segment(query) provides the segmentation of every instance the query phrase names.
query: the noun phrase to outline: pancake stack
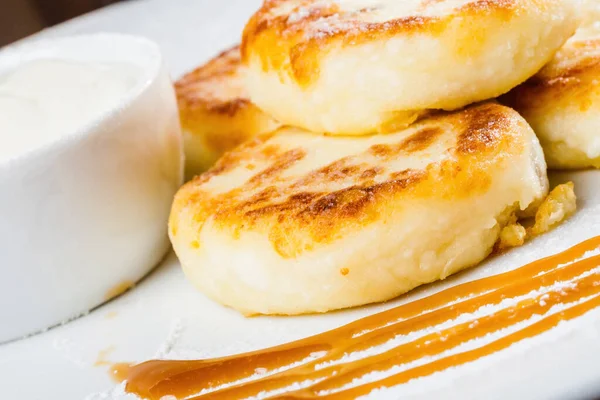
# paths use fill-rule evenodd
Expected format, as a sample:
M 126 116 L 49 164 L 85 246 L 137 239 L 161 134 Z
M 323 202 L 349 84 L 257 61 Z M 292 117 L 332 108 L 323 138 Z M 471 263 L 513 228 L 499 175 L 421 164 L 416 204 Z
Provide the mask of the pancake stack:
M 200 172 L 218 158 L 218 162 L 183 186 L 176 196 L 170 218 L 170 237 L 187 277 L 208 296 L 245 314 L 297 314 L 326 311 L 386 300 L 479 263 L 495 249 L 521 245 L 527 237 L 549 229 L 575 210 L 572 184 L 559 187 L 548 196 L 547 164 L 536 130 L 554 166 L 592 166 L 598 154 L 579 144 L 590 139 L 593 114 L 579 124 L 578 139 L 566 140 L 567 130 L 552 131 L 556 124 L 544 129 L 544 115 L 551 112 L 567 126 L 581 117 L 583 106 L 559 99 L 568 90 L 540 89 L 575 66 L 592 64 L 578 39 L 593 21 L 586 21 L 578 32 L 582 4 L 572 0 L 266 0 L 245 26 L 241 44 L 180 79 L 176 86 L 185 134 L 188 175 Z M 596 98 L 567 94 L 593 110 Z M 527 231 L 518 220 L 536 215 L 535 225 Z M 586 70 L 573 88 L 594 81 Z M 503 94 L 502 100 L 524 114 L 494 100 Z M 572 153 L 553 150 L 566 144 Z

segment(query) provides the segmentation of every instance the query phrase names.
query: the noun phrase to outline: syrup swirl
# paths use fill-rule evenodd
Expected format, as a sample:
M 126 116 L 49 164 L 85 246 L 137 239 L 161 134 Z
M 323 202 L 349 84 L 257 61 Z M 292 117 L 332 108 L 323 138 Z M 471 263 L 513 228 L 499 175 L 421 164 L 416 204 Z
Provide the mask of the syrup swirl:
M 512 271 L 456 286 L 433 295 L 359 320 L 339 328 L 298 341 L 267 349 L 233 356 L 204 360 L 181 361 L 155 360 L 128 367 L 119 364 L 116 375 L 126 380 L 126 391 L 148 399 L 157 399 L 169 395 L 179 398 L 208 399 L 224 399 L 245 398 L 254 396 L 287 399 L 323 398 L 330 399 L 356 398 L 378 388 L 394 386 L 490 355 L 523 340 L 540 334 L 565 321 L 578 317 L 600 305 L 600 255 L 589 255 L 600 248 L 600 235 L 551 257 L 542 259 Z M 499 337 L 470 349 L 459 348 L 471 341 L 484 338 L 493 332 Z M 495 312 L 468 319 L 471 313 L 482 314 L 482 309 L 491 305 Z M 415 331 L 424 333 L 413 338 Z

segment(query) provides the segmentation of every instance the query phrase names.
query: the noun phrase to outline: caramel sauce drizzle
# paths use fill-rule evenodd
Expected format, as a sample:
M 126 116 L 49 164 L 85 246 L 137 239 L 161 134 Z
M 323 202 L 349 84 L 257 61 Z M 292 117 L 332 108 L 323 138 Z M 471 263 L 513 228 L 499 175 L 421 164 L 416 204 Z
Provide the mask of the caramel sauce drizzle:
M 234 356 L 204 360 L 182 361 L 155 360 L 128 367 L 122 364 L 115 368 L 115 375 L 127 381 L 126 391 L 148 399 L 157 399 L 169 395 L 179 398 L 208 399 L 230 399 L 254 396 L 287 399 L 324 398 L 331 399 L 346 399 L 368 394 L 374 389 L 394 386 L 481 358 L 506 348 L 515 343 L 547 331 L 561 322 L 578 317 L 600 305 L 600 272 L 594 270 L 600 266 L 600 255 L 583 258 L 586 253 L 600 248 L 600 235 L 573 247 L 562 253 L 539 260 L 515 270 L 453 287 L 428 297 L 361 319 L 337 329 L 284 345 Z M 384 349 L 377 348 L 393 339 L 436 326 L 490 305 L 498 305 L 505 299 L 513 299 L 513 305 L 502 308 L 493 313 L 429 333 Z M 443 354 L 465 343 L 529 320 L 536 315 L 543 316 L 539 320 L 473 349 L 447 355 Z M 363 383 L 354 381 L 376 370 L 385 376 Z M 420 365 L 407 367 L 399 372 L 390 371 L 393 367 L 405 365 L 415 361 L 424 361 Z M 371 353 L 348 360 L 346 355 L 367 350 Z M 561 312 L 547 313 L 555 305 L 565 305 Z M 425 357 L 439 357 L 429 363 Z

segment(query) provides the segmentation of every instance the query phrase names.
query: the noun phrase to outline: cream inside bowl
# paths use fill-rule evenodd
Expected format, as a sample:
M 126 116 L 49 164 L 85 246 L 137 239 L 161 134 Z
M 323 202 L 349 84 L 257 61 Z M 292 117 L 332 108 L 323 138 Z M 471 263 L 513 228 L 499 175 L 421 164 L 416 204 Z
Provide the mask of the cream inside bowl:
M 30 42 L 0 50 L 0 273 L 0 343 L 34 333 L 73 318 L 101 304 L 137 281 L 158 264 L 170 247 L 166 227 L 173 195 L 182 183 L 183 160 L 181 135 L 174 91 L 158 47 L 146 39 L 117 34 L 96 34 Z

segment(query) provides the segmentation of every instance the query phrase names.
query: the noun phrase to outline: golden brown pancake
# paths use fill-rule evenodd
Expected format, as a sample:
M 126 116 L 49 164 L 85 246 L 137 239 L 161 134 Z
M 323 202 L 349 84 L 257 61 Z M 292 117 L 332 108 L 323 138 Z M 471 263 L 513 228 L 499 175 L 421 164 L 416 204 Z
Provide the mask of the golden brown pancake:
M 533 75 L 544 65 L 575 31 L 578 23 L 579 0 L 287 0 L 266 0 L 246 26 L 243 37 L 242 54 L 248 69 L 247 87 L 253 102 L 281 122 L 313 131 L 335 134 L 360 134 L 389 131 L 412 122 L 427 109 L 457 109 L 474 102 L 492 98 L 507 92 Z
M 279 124 L 250 102 L 244 81 L 243 70 L 240 58 L 239 45 L 220 54 L 206 64 L 189 73 L 176 82 L 175 86 L 180 112 L 180 117 L 184 133 L 186 162 L 186 175 L 190 177 L 205 171 L 225 152 L 232 149 L 246 140 L 260 134 L 275 129 Z
M 472 106 L 462 111 L 436 114 L 420 121 L 408 128 L 385 134 L 347 137 L 318 135 L 295 128 L 281 128 L 276 132 L 256 137 L 224 155 L 214 167 L 185 185 L 176 196 L 170 219 L 170 237 L 187 277 L 208 296 L 246 314 L 293 314 L 320 312 L 390 299 L 419 285 L 441 279 L 479 262 L 490 253 L 504 226 L 516 215 L 532 210 L 547 193 L 546 165 L 538 141 L 528 124 L 514 110 L 493 103 Z
M 600 168 L 600 13 L 598 2 L 589 2 L 596 7 L 586 11 L 586 21 L 578 31 L 542 70 L 527 82 L 516 88 L 503 98 L 504 102 L 519 111 L 529 122 L 539 138 L 545 153 L 549 168 L 567 169 L 593 167 Z

